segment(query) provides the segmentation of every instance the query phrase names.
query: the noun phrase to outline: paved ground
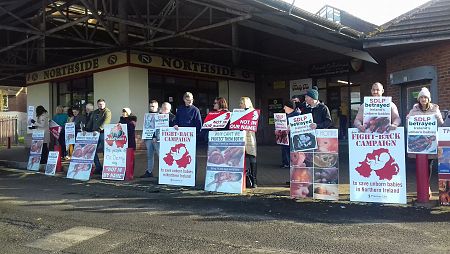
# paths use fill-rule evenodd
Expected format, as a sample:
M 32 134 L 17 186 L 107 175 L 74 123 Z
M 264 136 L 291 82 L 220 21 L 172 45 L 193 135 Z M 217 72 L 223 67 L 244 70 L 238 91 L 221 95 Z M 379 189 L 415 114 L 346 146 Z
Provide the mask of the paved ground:
M 442 208 L 431 209 L 408 206 L 393 206 L 349 203 L 345 201 L 335 202 L 295 201 L 283 196 L 259 193 L 250 191 L 243 195 L 212 194 L 200 190 L 164 186 L 145 181 L 122 183 L 93 180 L 85 183 L 59 177 L 51 177 L 19 170 L 2 168 L 0 173 L 0 243 L 3 253 L 214 253 L 446 253 L 450 252 L 448 241 L 450 210 Z

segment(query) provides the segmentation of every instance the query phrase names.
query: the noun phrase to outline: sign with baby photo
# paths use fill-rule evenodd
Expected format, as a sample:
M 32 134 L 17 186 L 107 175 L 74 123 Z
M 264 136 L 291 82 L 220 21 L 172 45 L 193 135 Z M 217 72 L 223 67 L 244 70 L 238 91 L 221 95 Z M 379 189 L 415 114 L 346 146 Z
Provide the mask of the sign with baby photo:
M 155 121 L 158 114 L 159 113 L 147 113 L 144 115 L 143 128 L 142 135 L 142 139 L 152 139 L 156 130 Z
M 32 133 L 32 139 L 30 148 L 29 161 L 28 159 L 27 169 L 33 171 L 39 171 L 40 162 L 43 145 L 44 139 L 44 130 L 40 130 L 34 129 Z
M 286 113 L 274 113 L 275 134 L 276 142 L 277 144 L 284 145 L 289 145 L 289 133 L 288 128 L 287 117 Z
M 438 171 L 439 201 L 441 206 L 450 206 L 450 127 L 439 127 L 438 130 Z
M 58 161 L 59 151 L 51 151 L 50 153 L 49 151 L 47 163 L 45 170 L 45 174 L 48 175 L 55 175 L 56 171 L 57 161 Z
M 208 139 L 208 150 L 205 183 L 205 190 L 208 191 L 228 193 L 242 193 L 245 182 L 244 168 L 245 148 L 245 132 L 241 131 L 210 131 Z
M 304 151 L 309 150 L 316 149 L 317 145 L 316 141 L 315 130 L 310 127 L 313 122 L 313 118 L 311 113 L 307 114 L 288 118 L 290 129 L 290 135 L 291 133 L 290 141 L 291 151 Z
M 417 115 L 411 116 L 407 119 L 407 152 L 417 154 L 437 154 L 437 137 L 436 139 L 437 131 L 437 121 L 435 115 Z
M 303 151 L 295 151 L 290 154 L 291 161 L 290 178 L 290 193 L 292 198 L 311 198 L 325 200 L 338 200 L 339 196 L 339 168 L 338 139 L 338 129 L 319 129 L 315 131 L 317 143 L 317 148 L 313 150 Z
M 389 128 L 391 123 L 391 105 L 392 97 L 364 97 L 363 112 L 363 125 L 366 131 L 364 132 L 373 133 L 385 133 L 389 132 Z
M 67 178 L 85 181 L 88 181 L 90 178 L 91 171 L 99 137 L 99 134 L 96 135 L 92 132 L 79 132 L 76 139 L 72 156 L 69 166 L 67 174 Z
M 74 122 L 70 122 L 65 124 L 65 141 L 66 145 L 73 144 L 75 144 L 75 124 Z

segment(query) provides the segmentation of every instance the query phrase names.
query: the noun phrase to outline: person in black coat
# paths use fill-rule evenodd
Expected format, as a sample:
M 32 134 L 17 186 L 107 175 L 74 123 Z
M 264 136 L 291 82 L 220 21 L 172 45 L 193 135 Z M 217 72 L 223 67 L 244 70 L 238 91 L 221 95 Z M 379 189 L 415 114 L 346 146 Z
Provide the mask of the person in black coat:
M 128 143 L 128 148 L 136 149 L 135 130 L 136 125 L 137 117 L 131 113 L 131 109 L 129 108 L 123 108 L 122 111 L 122 115 L 119 122 L 121 124 L 125 124 L 127 125 Z
M 309 89 L 306 94 L 305 97 L 306 106 L 302 112 L 302 115 L 306 114 L 311 113 L 313 118 L 313 124 L 311 124 L 311 129 L 325 129 L 332 128 L 332 121 L 328 107 L 323 103 L 318 100 L 319 95 L 317 90 L 313 89 Z

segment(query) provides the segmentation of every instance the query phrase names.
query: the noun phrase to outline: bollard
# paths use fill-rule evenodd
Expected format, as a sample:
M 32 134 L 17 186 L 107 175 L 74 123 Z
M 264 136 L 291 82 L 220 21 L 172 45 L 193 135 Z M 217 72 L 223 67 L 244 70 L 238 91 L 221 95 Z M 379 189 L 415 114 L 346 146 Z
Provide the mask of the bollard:
M 133 180 L 134 174 L 134 164 L 135 152 L 133 148 L 127 148 L 126 153 L 126 165 L 125 180 Z
M 63 170 L 62 171 L 61 156 L 61 146 L 59 145 L 54 145 L 54 151 L 58 151 L 59 153 L 58 152 L 58 157 L 56 167 L 56 171 L 54 172 L 62 172 Z
M 424 154 L 417 154 L 416 157 L 416 179 L 417 197 L 417 201 L 421 203 L 424 203 L 429 202 L 429 174 L 428 155 Z
M 11 137 L 8 137 L 7 140 L 7 149 L 11 149 Z

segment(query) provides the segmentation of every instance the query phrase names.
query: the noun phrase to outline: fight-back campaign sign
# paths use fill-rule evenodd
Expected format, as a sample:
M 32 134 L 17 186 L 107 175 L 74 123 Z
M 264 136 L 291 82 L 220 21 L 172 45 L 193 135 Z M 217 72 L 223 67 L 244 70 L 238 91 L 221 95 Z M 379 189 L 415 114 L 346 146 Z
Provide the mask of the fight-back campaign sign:
M 241 131 L 209 131 L 209 137 L 207 162 L 205 182 L 205 190 L 209 191 L 229 193 L 242 193 L 244 185 L 244 177 L 245 139 L 245 132 Z
M 65 124 L 65 141 L 66 145 L 71 144 L 75 144 L 75 123 L 71 122 Z
M 124 180 L 125 176 L 126 168 L 126 151 L 128 147 L 128 143 L 127 124 L 109 124 L 105 125 L 104 132 L 104 162 L 102 174 L 102 179 L 115 180 Z
M 203 124 L 202 129 L 221 129 L 225 128 L 229 121 L 231 116 L 231 112 L 227 111 L 211 111 L 213 112 L 209 112 L 205 119 Z
M 349 142 L 350 200 L 353 201 L 406 204 L 406 177 L 404 135 L 404 127 L 400 127 L 387 133 L 361 133 L 357 128 L 350 128 L 348 132 Z
M 155 123 L 156 118 L 158 114 L 159 113 L 146 113 L 144 116 L 143 126 L 142 139 L 152 139 L 156 130 Z
M 338 200 L 339 196 L 338 184 L 339 176 L 338 133 L 338 129 L 316 129 L 317 149 L 306 151 L 308 152 L 291 152 L 290 159 L 290 163 L 291 167 L 290 172 L 290 194 L 292 198 L 310 198 L 326 200 Z
M 196 156 L 196 127 L 179 127 L 178 131 L 172 127 L 160 129 L 160 142 L 159 165 L 159 178 L 158 183 L 163 184 L 183 186 L 195 186 Z
M 48 155 L 47 166 L 46 164 L 45 173 L 47 175 L 55 175 L 56 169 L 59 153 L 59 151 L 50 151 Z
M 246 110 L 244 109 L 234 109 L 231 117 L 230 124 L 230 130 L 243 130 L 255 132 L 257 131 L 259 117 L 260 115 L 260 110 L 258 109 L 252 109 L 250 108 Z
M 30 153 L 28 162 L 27 167 L 28 170 L 37 171 L 39 170 L 41 155 L 43 146 L 44 136 L 44 130 L 40 130 L 34 129 L 32 132 L 32 140 L 30 149 Z
M 416 115 L 414 116 L 410 116 L 407 121 L 408 126 L 407 133 L 407 153 L 424 154 L 437 154 L 437 121 L 435 115 Z
M 92 132 L 79 132 L 76 139 L 72 156 L 66 178 L 68 178 L 85 181 L 89 180 L 93 162 L 96 150 L 99 137 L 99 134 L 96 135 Z
M 438 177 L 439 185 L 438 183 L 439 189 L 439 201 L 442 206 L 450 206 L 450 127 L 440 127 L 438 130 Z
M 274 119 L 275 131 L 276 143 L 282 145 L 289 145 L 289 135 L 287 119 L 287 115 L 284 113 L 274 113 Z
M 310 126 L 313 122 L 312 113 L 307 114 L 288 118 L 290 128 L 291 140 L 291 151 L 302 151 L 314 149 L 317 147 L 315 132 Z
M 363 106 L 364 108 L 363 121 L 363 125 L 365 126 L 366 132 L 371 133 L 388 133 L 391 122 L 391 105 L 392 97 L 364 97 L 364 102 Z

